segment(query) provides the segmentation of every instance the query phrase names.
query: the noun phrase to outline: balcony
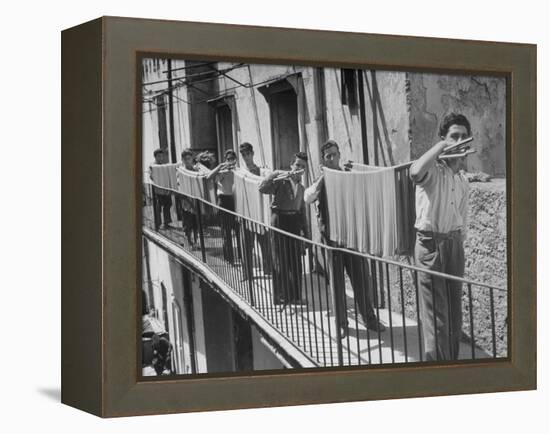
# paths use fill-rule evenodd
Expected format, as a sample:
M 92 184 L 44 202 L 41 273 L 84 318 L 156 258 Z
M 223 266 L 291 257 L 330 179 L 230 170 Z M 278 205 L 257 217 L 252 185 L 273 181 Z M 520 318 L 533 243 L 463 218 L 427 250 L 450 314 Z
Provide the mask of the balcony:
M 202 274 L 217 283 L 217 287 L 261 328 L 270 330 L 272 342 L 301 357 L 295 357 L 298 366 L 329 367 L 424 362 L 423 357 L 417 281 L 420 272 L 435 278 L 462 282 L 462 332 L 459 354 L 460 360 L 476 360 L 507 357 L 507 291 L 503 288 L 422 269 L 408 263 L 322 245 L 240 216 L 201 199 L 174 192 L 161 192 L 171 195 L 173 223 L 160 226 L 159 191 L 150 184 L 143 184 L 143 234 L 183 261 L 195 264 Z M 330 268 L 345 254 L 356 258 L 351 265 L 361 267 L 362 275 L 367 276 L 365 287 L 369 288 L 371 297 L 376 315 L 385 326 L 385 331 L 368 329 L 360 313 L 362 300 L 356 298 L 347 274 L 345 282 L 345 306 L 339 305 L 343 299 L 335 295 L 335 283 L 328 278 Z M 276 303 L 276 294 L 293 292 L 295 285 L 288 278 L 278 279 L 279 287 L 275 287 L 273 270 L 277 268 L 275 261 L 298 268 L 286 270 L 285 277 L 300 275 L 300 303 Z M 348 328 L 337 326 L 347 321 Z M 293 260 L 283 259 L 288 255 L 293 255 Z

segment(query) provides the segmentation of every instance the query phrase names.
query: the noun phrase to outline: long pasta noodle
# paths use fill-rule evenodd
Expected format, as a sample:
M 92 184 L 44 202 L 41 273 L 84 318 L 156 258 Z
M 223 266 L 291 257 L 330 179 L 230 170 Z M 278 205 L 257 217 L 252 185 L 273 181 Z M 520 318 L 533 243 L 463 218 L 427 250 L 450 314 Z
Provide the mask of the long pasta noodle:
M 329 221 L 328 233 L 331 241 L 341 246 L 379 256 L 391 256 L 410 253 L 412 246 L 414 211 L 411 207 L 412 200 L 409 196 L 413 193 L 408 175 L 408 166 L 399 166 L 386 168 L 354 164 L 351 171 L 324 169 Z

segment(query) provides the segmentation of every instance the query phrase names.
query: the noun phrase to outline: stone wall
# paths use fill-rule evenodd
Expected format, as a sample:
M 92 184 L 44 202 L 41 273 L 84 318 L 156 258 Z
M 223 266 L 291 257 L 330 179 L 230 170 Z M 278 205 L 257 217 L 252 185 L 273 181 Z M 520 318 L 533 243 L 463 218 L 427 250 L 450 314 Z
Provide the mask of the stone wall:
M 506 289 L 507 285 L 506 204 L 506 184 L 505 180 L 500 179 L 485 183 L 470 183 L 468 235 L 464 245 L 465 249 L 466 265 L 465 277 L 477 281 L 497 286 Z M 489 288 L 473 287 L 473 291 L 474 333 L 478 345 L 487 350 L 492 352 L 492 331 L 491 294 Z M 494 319 L 496 326 L 495 333 L 497 354 L 505 356 L 507 345 L 507 291 L 493 290 Z M 465 293 L 463 301 L 463 316 L 465 327 L 465 332 L 470 336 L 469 325 L 469 306 Z

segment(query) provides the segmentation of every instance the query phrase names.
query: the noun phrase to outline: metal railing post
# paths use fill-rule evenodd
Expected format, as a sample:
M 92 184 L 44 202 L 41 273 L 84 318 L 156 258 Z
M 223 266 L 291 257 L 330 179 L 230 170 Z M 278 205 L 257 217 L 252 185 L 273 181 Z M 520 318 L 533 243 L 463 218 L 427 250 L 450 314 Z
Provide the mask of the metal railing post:
M 338 269 L 338 272 L 344 272 L 341 269 L 343 266 L 339 257 L 334 251 L 328 250 L 329 283 L 335 314 L 335 320 L 336 326 L 335 328 L 337 349 L 338 365 L 343 367 L 343 349 L 342 342 L 340 310 L 340 297 L 336 291 L 343 290 L 345 295 L 345 287 L 340 289 L 337 286 L 335 273 L 335 269 Z M 345 284 L 345 278 L 344 280 L 344 286 Z
M 159 231 L 158 230 L 160 226 L 159 217 L 160 217 L 160 213 L 158 209 L 159 205 L 157 202 L 157 196 L 154 185 L 151 188 L 152 196 L 153 216 L 153 223 L 155 230 Z
M 197 199 L 195 199 L 195 205 L 197 212 L 198 227 L 199 235 L 200 248 L 201 248 L 202 261 L 206 263 L 206 253 L 204 239 L 203 226 L 202 215 L 201 202 Z

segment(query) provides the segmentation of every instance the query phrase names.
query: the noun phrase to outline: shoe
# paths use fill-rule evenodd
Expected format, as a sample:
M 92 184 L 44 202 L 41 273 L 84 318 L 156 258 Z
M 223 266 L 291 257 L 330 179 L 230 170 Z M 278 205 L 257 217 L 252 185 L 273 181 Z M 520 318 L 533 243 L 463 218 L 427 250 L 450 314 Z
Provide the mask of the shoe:
M 386 327 L 380 322 L 376 319 L 372 319 L 367 322 L 367 329 L 378 332 L 384 332 L 386 329 Z

